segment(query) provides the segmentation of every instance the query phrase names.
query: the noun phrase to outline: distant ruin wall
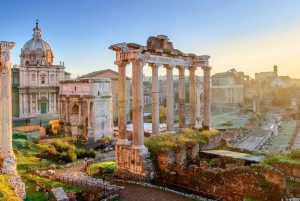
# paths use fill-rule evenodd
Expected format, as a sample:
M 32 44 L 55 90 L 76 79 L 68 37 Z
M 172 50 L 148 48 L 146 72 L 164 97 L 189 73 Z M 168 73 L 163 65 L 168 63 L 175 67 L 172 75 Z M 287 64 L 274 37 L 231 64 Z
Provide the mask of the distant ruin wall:
M 225 169 L 217 168 L 209 168 L 208 163 L 206 162 L 197 162 L 198 155 L 196 154 L 199 150 L 199 146 L 183 146 L 168 150 L 162 150 L 158 153 L 157 160 L 158 167 L 155 177 L 168 182 L 217 195 L 222 196 L 224 201 L 231 201 L 242 200 L 246 197 L 251 197 L 263 200 L 281 200 L 284 196 L 286 183 L 285 180 L 285 175 L 273 167 L 266 165 L 260 165 L 256 164 L 249 166 L 244 166 L 244 161 L 227 157 L 221 157 L 217 158 L 220 163 L 219 167 L 223 167 Z M 198 165 L 188 165 L 189 161 L 193 161 L 193 164 L 200 164 Z

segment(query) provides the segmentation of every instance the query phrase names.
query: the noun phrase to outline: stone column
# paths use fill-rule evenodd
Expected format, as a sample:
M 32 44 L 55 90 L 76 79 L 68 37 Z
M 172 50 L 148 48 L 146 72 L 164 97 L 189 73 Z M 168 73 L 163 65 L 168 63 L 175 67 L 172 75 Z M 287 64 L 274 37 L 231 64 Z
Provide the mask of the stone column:
M 167 72 L 166 87 L 167 107 L 167 132 L 170 133 L 174 133 L 174 110 L 173 106 L 174 102 L 173 87 L 173 70 L 174 66 L 166 65 L 164 65 L 164 69 L 165 67 Z
M 189 72 L 189 76 L 190 82 L 189 88 L 190 104 L 190 125 L 191 127 L 195 127 L 196 125 L 196 95 L 195 97 L 196 91 L 196 77 L 195 73 L 196 67 L 190 67 L 188 68 Z
M 152 134 L 157 135 L 160 133 L 159 128 L 159 95 L 158 76 L 158 70 L 161 65 L 162 64 L 158 64 L 152 63 L 151 64 L 147 64 L 152 68 Z
M 37 115 L 38 111 L 38 93 L 35 93 L 35 112 Z
M 50 92 L 49 94 L 48 92 L 49 101 L 48 112 L 52 112 L 52 92 Z
M 24 93 L 25 97 L 24 108 L 24 113 L 27 117 L 28 115 L 28 94 L 26 93 Z
M 178 66 L 179 74 L 179 86 L 178 90 L 179 100 L 178 99 L 179 105 L 179 129 L 181 130 L 185 128 L 186 126 L 185 108 L 185 67 L 181 67 L 183 66 L 179 67 Z
M 79 125 L 82 125 L 83 124 L 82 119 L 82 102 L 83 104 L 82 99 L 81 97 L 78 98 L 79 108 Z
M 197 122 L 196 126 L 199 127 L 203 126 L 201 124 L 201 103 L 200 99 L 201 95 L 201 85 L 199 84 L 197 85 L 196 98 L 196 116 Z
M 124 62 L 117 63 L 118 67 L 118 139 L 117 144 L 121 145 L 122 144 L 127 144 L 129 143 L 127 137 L 127 119 L 126 108 L 127 104 L 126 99 L 126 91 L 125 93 L 126 85 L 126 65 L 129 63 L 126 61 L 122 61 Z
M 36 77 L 35 81 L 35 85 L 38 86 L 38 70 L 36 70 L 36 74 L 35 72 Z
M 143 99 L 143 65 L 142 61 L 141 61 L 134 59 L 130 62 L 132 62 L 132 94 L 133 114 L 133 147 L 134 149 L 138 149 L 145 148 L 144 143 L 144 131 L 143 110 L 143 106 L 144 108 Z
M 53 105 L 54 105 L 53 108 L 54 106 L 53 110 L 56 115 L 57 112 L 57 107 L 56 102 L 57 104 L 56 92 L 54 92 Z
M 229 90 L 227 85 L 226 88 L 226 103 L 229 103 Z
M 29 113 L 32 114 L 33 113 L 32 100 L 32 93 L 30 93 L 29 96 L 30 100 L 29 101 L 29 109 L 30 109 Z
M 88 137 L 87 135 L 88 141 L 93 142 L 94 140 L 93 134 L 92 131 L 91 122 L 90 107 L 90 101 L 89 98 L 87 102 L 88 106 L 88 128 L 87 126 L 88 132 Z
M 202 67 L 204 74 L 204 109 L 204 125 L 209 126 L 209 129 L 211 129 L 211 79 L 210 75 L 211 67 L 207 67 Z
M 23 93 L 20 93 L 19 96 L 19 115 L 20 117 L 23 116 Z
M 69 97 L 67 97 L 65 98 L 66 108 L 66 122 L 70 122 L 69 109 Z M 88 111 L 89 113 L 89 110 Z

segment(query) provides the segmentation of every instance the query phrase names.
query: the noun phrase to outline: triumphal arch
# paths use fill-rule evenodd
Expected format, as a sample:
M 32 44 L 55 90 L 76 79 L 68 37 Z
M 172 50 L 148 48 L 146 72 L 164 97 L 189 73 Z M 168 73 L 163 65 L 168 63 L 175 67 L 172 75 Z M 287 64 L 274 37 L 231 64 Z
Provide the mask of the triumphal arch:
M 203 124 L 211 127 L 210 117 L 211 107 L 210 95 L 211 97 L 211 86 L 210 72 L 211 68 L 208 63 L 210 56 L 205 55 L 199 56 L 190 53 L 186 54 L 174 48 L 172 42 L 169 41 L 168 36 L 162 35 L 156 37 L 149 37 L 146 46 L 133 43 L 119 43 L 111 46 L 108 48 L 116 52 L 116 59 L 114 63 L 118 66 L 118 132 L 119 130 L 117 146 L 116 144 L 117 167 L 115 174 L 120 177 L 129 172 L 141 176 L 141 178 L 150 179 L 153 177 L 153 171 L 151 167 L 151 161 L 147 159 L 149 155 L 148 150 L 144 145 L 143 98 L 143 68 L 147 63 L 152 69 L 152 134 L 159 134 L 159 100 L 158 77 L 158 70 L 161 66 L 166 69 L 167 115 L 167 132 L 174 133 L 174 113 L 173 73 L 174 69 L 178 69 L 179 73 L 179 129 L 183 129 L 186 127 L 185 110 L 185 71 L 189 70 L 190 94 L 190 127 L 196 126 L 197 115 L 196 100 L 196 77 L 195 72 L 200 66 L 204 73 L 204 119 Z M 125 101 L 126 66 L 131 63 L 132 65 L 132 94 L 133 116 L 133 141 L 132 145 L 128 145 L 126 123 L 127 125 L 125 108 L 129 103 Z

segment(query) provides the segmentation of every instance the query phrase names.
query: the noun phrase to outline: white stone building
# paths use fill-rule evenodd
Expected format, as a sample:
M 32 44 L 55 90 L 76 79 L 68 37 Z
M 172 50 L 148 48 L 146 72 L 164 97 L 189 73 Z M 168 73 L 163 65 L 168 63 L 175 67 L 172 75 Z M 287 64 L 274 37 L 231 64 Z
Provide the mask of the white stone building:
M 112 134 L 113 130 L 112 107 L 112 95 L 110 79 L 101 78 L 79 78 L 71 80 L 65 80 L 60 82 L 60 90 L 59 119 L 64 122 L 66 132 L 72 135 L 83 134 L 83 136 L 90 141 L 96 141 L 101 138 Z M 79 125 L 83 125 L 83 133 L 80 133 Z M 66 125 L 70 123 L 70 131 Z
M 19 117 L 24 118 L 29 118 L 34 117 L 41 114 L 52 114 L 54 118 L 57 117 L 57 103 L 59 88 L 59 81 L 64 80 L 65 76 L 69 76 L 69 73 L 66 74 L 64 64 L 57 65 L 53 65 L 53 60 L 54 56 L 49 44 L 42 39 L 41 30 L 36 22 L 36 26 L 33 30 L 33 38 L 27 41 L 21 50 L 19 71 L 20 75 L 19 98 Z
M 82 76 L 79 78 L 109 78 L 111 82 L 112 100 L 112 105 L 113 115 L 112 113 L 113 122 L 117 122 L 118 118 L 118 96 L 119 98 L 118 89 L 118 72 L 116 72 L 110 69 L 106 69 L 104 70 L 96 71 Z M 126 117 L 127 121 L 130 121 L 130 90 L 131 88 L 130 83 L 131 79 L 128 77 L 126 77 L 125 86 L 125 98 L 126 106 L 125 104 Z

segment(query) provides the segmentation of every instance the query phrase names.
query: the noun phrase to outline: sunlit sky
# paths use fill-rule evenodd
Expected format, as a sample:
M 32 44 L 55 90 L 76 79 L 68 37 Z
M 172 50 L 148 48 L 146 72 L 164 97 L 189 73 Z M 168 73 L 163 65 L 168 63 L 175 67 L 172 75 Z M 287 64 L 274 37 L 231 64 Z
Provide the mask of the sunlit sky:
M 16 46 L 11 52 L 11 60 L 13 64 L 20 64 L 19 55 L 24 44 L 32 38 L 32 30 L 35 26 L 35 20 L 39 19 L 39 26 L 42 30 L 42 37 L 51 47 L 55 57 L 54 64 L 65 61 L 66 71 L 72 73 L 72 77 L 98 70 L 108 69 L 117 70 L 117 66 L 113 64 L 116 53 L 108 49 L 109 45 L 124 42 L 132 42 L 145 45 L 149 36 L 155 36 L 161 34 L 167 35 L 175 48 L 185 53 L 194 53 L 198 55 L 210 55 L 210 66 L 212 66 L 212 74 L 226 71 L 234 67 L 237 71 L 243 71 L 253 77 L 255 72 L 272 71 L 274 64 L 278 66 L 278 75 L 288 75 L 294 78 L 300 78 L 300 0 L 279 1 L 275 0 L 193 0 L 189 1 L 167 0 L 122 0 L 118 1 L 110 0 L 40 0 L 20 1 L 12 0 L 7 1 L 1 0 L 0 5 L 0 41 L 17 42 Z M 146 66 L 143 71 L 147 75 L 151 75 L 151 68 Z M 131 68 L 130 65 L 127 69 L 127 74 L 131 78 Z M 165 69 L 160 68 L 159 75 L 165 75 Z M 198 68 L 197 75 L 202 75 L 202 71 Z M 173 74 L 178 74 L 176 69 Z

